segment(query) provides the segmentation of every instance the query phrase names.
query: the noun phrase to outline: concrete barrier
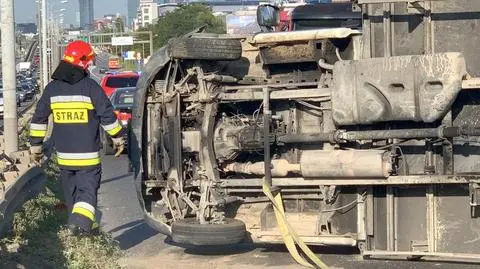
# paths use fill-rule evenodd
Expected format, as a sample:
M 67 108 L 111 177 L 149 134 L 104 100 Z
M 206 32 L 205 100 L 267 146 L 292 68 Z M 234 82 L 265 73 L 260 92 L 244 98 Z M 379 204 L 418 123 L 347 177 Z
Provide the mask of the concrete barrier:
M 23 204 L 28 200 L 37 196 L 42 190 L 46 181 L 46 175 L 41 167 L 32 167 L 22 174 L 11 184 L 6 186 L 3 183 L 0 190 L 0 235 L 4 235 L 10 228 L 12 224 L 14 213 L 18 211 Z
M 8 156 L 4 153 L 0 153 L 0 235 L 5 234 L 11 226 L 14 214 L 28 200 L 35 197 L 40 193 L 44 186 L 46 181 L 46 175 L 42 167 L 33 166 L 30 162 L 30 156 L 29 151 L 19 151 Z M 19 119 L 19 134 L 25 131 L 32 115 L 35 101 L 31 104 L 20 111 L 22 115 Z M 0 134 L 0 152 L 3 152 L 4 139 Z

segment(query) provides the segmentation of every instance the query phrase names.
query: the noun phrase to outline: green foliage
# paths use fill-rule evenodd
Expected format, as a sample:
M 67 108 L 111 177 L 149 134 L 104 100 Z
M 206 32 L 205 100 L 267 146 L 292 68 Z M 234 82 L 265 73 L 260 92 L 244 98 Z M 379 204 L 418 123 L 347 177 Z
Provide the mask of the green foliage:
M 180 36 L 192 31 L 202 26 L 207 26 L 206 31 L 212 33 L 225 33 L 226 31 L 225 24 L 222 18 L 214 16 L 210 7 L 202 4 L 189 4 L 180 7 L 173 11 L 168 13 L 158 21 L 158 23 L 150 27 L 154 34 L 154 47 L 159 48 L 165 45 L 170 38 Z
M 108 234 L 101 232 L 98 236 L 78 237 L 71 236 L 64 227 L 67 220 L 67 213 L 62 202 L 61 187 L 58 179 L 59 171 L 57 166 L 52 160 L 46 170 L 48 177 L 46 189 L 36 198 L 25 203 L 21 211 L 14 215 L 13 227 L 10 237 L 0 239 L 0 268 L 47 268 L 88 269 L 92 268 L 113 269 L 120 268 L 118 260 L 122 254 L 116 241 Z
M 74 237 L 69 235 L 68 231 L 62 229 L 59 233 L 59 237 L 62 243 L 64 249 L 63 252 L 66 262 L 66 268 L 73 269 L 88 269 L 92 268 L 113 269 L 120 268 L 118 261 L 120 254 L 118 243 L 107 234 L 103 233 L 97 236 L 89 237 Z

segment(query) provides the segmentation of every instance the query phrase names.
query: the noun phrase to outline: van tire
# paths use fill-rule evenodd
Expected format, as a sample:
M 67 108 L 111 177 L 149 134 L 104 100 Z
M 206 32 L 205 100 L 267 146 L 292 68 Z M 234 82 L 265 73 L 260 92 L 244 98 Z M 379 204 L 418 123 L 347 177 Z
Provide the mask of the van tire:
M 223 245 L 238 244 L 244 240 L 246 233 L 246 225 L 241 221 L 236 219 L 226 218 L 224 223 L 220 224 L 199 224 L 196 218 L 187 218 L 175 221 L 172 225 L 172 238 L 174 242 L 182 244 L 201 246 L 216 245 Z

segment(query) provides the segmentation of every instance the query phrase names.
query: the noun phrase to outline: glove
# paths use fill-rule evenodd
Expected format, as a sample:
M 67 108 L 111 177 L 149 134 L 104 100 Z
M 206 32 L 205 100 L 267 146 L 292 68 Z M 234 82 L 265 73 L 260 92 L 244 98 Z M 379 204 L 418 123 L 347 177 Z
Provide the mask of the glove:
M 32 162 L 37 163 L 37 164 L 41 162 L 44 156 L 43 151 L 43 150 L 42 146 L 31 146 L 30 149 L 30 154 Z

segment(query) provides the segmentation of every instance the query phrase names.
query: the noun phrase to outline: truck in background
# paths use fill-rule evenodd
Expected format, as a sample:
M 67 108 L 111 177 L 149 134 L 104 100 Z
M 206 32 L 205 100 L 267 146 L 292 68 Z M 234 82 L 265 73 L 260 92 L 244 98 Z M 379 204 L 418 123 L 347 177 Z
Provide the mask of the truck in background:
M 16 65 L 16 69 L 17 73 L 28 71 L 29 71 L 32 65 L 31 62 L 20 62 Z
M 360 12 L 354 11 L 351 3 L 343 1 L 337 1 L 339 2 L 323 3 L 311 3 L 307 4 L 303 3 L 289 3 L 278 6 L 273 4 L 261 4 L 257 9 L 257 17 L 266 15 L 264 13 L 270 11 L 275 12 L 276 20 L 278 21 L 274 26 L 268 27 L 264 26 L 262 30 L 265 32 L 276 32 L 300 30 L 323 29 L 345 27 L 355 29 L 361 29 L 362 25 L 362 18 Z

